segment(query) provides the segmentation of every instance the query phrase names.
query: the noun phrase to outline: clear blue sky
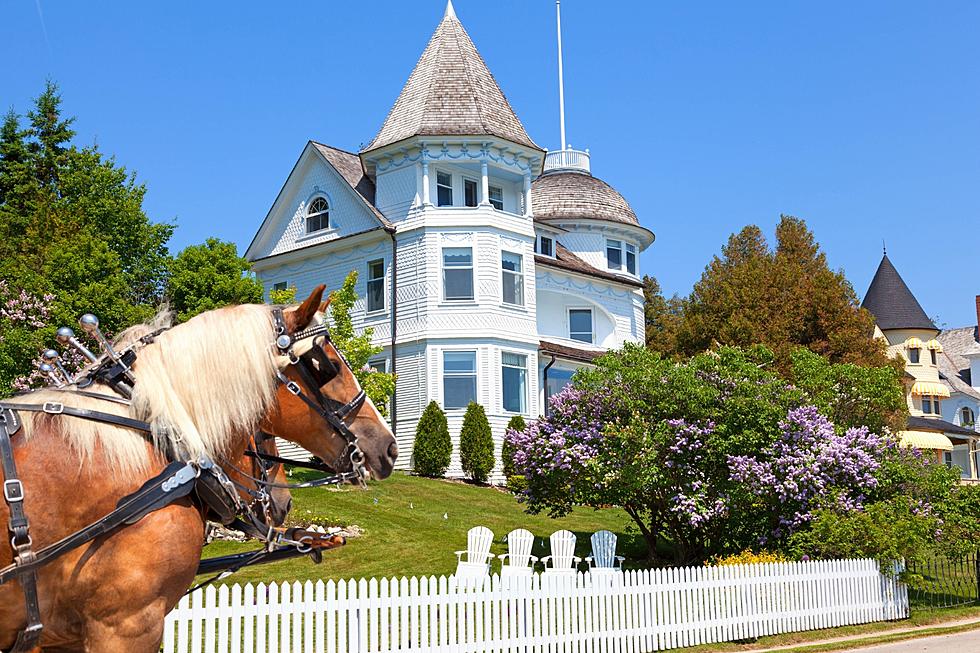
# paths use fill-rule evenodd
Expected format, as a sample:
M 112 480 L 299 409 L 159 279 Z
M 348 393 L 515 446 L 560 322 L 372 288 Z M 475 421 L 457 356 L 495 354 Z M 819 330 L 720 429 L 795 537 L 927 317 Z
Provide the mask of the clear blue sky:
M 643 271 L 657 276 L 667 292 L 686 294 L 731 232 L 753 222 L 771 234 L 781 212 L 807 219 L 835 267 L 843 268 L 862 297 L 879 261 L 883 237 L 891 258 L 930 315 L 949 327 L 974 323 L 974 294 L 980 294 L 980 2 L 927 3 L 890 0 L 853 2 L 594 2 L 566 0 L 563 4 L 568 141 L 593 152 L 593 171 L 623 193 L 658 240 L 642 257 Z M 293 3 L 96 3 L 8 0 L 1 4 L 0 105 L 25 111 L 48 77 L 61 84 L 67 111 L 78 116 L 79 142 L 97 143 L 149 186 L 146 209 L 154 220 L 176 220 L 175 249 L 215 235 L 246 247 L 308 138 L 355 151 L 376 132 L 444 11 L 443 0 Z M 549 0 L 457 0 L 456 11 L 531 135 L 542 147 L 559 148 L 553 1 Z

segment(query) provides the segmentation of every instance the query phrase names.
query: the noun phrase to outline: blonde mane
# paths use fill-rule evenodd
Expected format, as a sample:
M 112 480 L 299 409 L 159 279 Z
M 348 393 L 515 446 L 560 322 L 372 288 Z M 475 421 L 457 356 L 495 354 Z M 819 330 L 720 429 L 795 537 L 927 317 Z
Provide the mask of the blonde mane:
M 150 423 L 155 446 L 166 451 L 176 445 L 186 456 L 195 457 L 203 454 L 214 458 L 228 452 L 237 436 L 254 429 L 273 401 L 277 385 L 275 373 L 279 363 L 272 354 L 273 328 L 268 305 L 240 305 L 206 312 L 155 337 L 154 341 L 140 348 L 132 371 L 137 380 L 130 407 L 68 392 L 45 390 L 13 399 L 18 403 L 39 403 L 47 401 L 134 417 Z M 52 417 L 21 413 L 27 435 L 31 437 L 39 419 L 53 419 L 69 445 L 82 461 L 90 460 L 98 452 L 115 471 L 143 471 L 149 461 L 145 440 L 138 432 L 88 420 L 69 417 Z M 116 344 L 122 347 L 165 324 L 170 319 L 162 312 L 151 323 L 131 327 L 120 334 Z M 95 386 L 94 390 L 112 394 L 111 389 Z

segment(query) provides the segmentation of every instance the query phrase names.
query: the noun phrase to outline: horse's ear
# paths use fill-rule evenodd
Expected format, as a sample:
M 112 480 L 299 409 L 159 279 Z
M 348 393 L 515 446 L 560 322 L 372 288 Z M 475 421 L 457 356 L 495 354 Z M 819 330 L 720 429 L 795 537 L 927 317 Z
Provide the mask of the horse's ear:
M 292 328 L 293 331 L 305 328 L 312 322 L 321 302 L 323 293 L 325 290 L 325 285 L 321 284 L 314 289 L 306 300 L 289 315 L 294 321 Z
M 333 292 L 327 298 L 327 299 L 320 303 L 318 310 L 321 313 L 325 313 L 327 310 L 333 298 Z

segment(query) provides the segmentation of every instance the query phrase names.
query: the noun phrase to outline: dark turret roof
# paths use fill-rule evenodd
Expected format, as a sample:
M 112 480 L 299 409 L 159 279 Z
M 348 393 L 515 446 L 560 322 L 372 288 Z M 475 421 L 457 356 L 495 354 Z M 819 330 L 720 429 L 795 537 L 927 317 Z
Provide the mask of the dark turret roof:
M 884 254 L 861 306 L 867 309 L 875 316 L 877 324 L 881 330 L 897 329 L 925 329 L 938 330 L 921 306 L 887 256 Z

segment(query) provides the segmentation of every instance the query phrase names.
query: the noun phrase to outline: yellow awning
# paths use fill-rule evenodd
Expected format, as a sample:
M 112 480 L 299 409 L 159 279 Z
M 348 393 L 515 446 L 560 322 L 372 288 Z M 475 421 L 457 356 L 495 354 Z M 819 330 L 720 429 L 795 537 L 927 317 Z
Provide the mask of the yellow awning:
M 941 383 L 930 382 L 926 381 L 916 381 L 911 388 L 911 394 L 918 396 L 936 396 L 946 398 L 950 398 L 950 392 L 947 386 Z
M 905 343 L 906 348 L 911 349 L 922 349 L 923 345 L 922 341 L 918 338 L 913 336 L 907 339 Z
M 937 352 L 942 352 L 943 348 L 940 342 L 935 339 L 931 339 L 926 343 L 926 347 L 931 350 L 935 350 Z
M 941 433 L 925 431 L 902 431 L 900 434 L 900 445 L 906 447 L 921 449 L 949 451 L 953 451 L 953 444 L 947 436 Z

